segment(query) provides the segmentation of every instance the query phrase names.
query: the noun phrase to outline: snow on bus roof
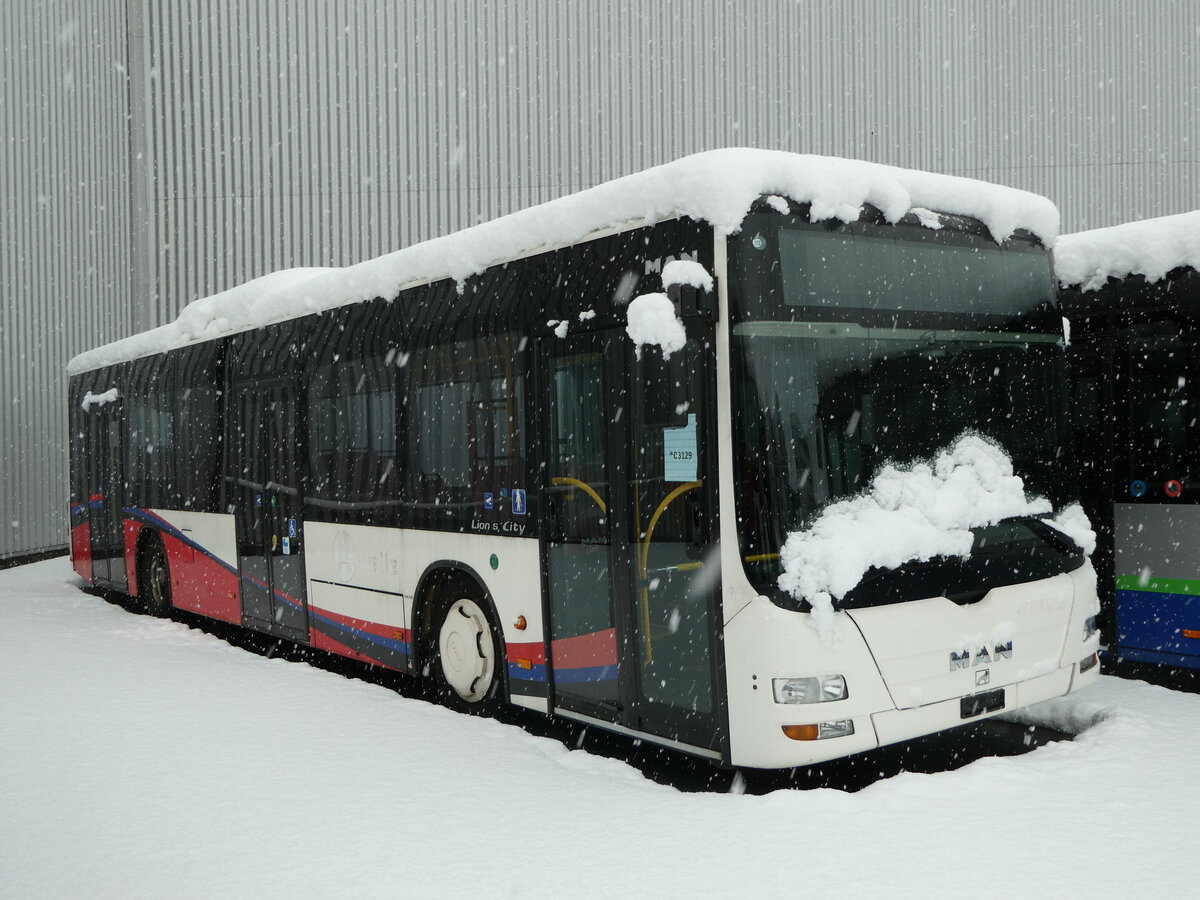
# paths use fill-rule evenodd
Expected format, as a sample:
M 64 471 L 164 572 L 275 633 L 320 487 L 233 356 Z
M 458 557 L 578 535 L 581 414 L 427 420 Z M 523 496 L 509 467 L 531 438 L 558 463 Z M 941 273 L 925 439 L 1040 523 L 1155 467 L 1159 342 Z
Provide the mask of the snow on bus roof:
M 765 195 L 779 195 L 811 206 L 813 220 L 856 221 L 864 204 L 876 205 L 892 223 L 916 208 L 979 218 L 999 242 L 1018 229 L 1029 230 L 1049 246 L 1057 236 L 1059 217 L 1055 204 L 1039 195 L 961 177 L 934 174 L 854 160 L 753 149 L 724 149 L 699 153 L 342 269 L 294 269 L 272 274 L 189 304 L 175 322 L 80 354 L 69 363 L 67 372 L 74 374 L 204 340 L 372 298 L 394 296 L 406 287 L 449 278 L 461 283 L 494 264 L 573 243 L 599 231 L 686 216 L 709 223 L 722 234 L 736 233 L 754 202 Z
M 1127 223 L 1110 227 L 1064 235 L 1055 243 L 1055 268 L 1060 283 L 1067 287 L 1079 285 L 1083 291 L 1099 290 L 1109 278 L 1122 279 L 1131 275 L 1142 275 L 1150 282 L 1158 281 L 1173 269 L 1184 267 L 1200 269 L 1200 210 L 1193 212 Z

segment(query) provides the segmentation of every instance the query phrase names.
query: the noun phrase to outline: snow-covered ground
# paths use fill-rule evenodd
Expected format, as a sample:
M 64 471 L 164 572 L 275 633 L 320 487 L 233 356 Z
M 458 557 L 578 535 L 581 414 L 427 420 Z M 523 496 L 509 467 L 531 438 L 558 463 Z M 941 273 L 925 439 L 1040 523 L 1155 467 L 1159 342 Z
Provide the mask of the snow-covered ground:
M 134 615 L 80 589 L 65 559 L 0 572 L 0 897 L 406 896 L 423 897 L 969 896 L 1060 897 L 1197 896 L 1200 886 L 1193 865 L 1200 795 L 1200 696 L 1110 678 L 1074 697 L 1035 709 L 1031 720 L 1080 732 L 1074 741 L 1054 743 L 1019 757 L 983 759 L 950 773 L 897 775 L 857 792 L 781 790 L 767 795 L 684 793 L 649 780 L 634 768 L 495 721 L 467 717 L 308 665 L 257 656 L 179 623 Z

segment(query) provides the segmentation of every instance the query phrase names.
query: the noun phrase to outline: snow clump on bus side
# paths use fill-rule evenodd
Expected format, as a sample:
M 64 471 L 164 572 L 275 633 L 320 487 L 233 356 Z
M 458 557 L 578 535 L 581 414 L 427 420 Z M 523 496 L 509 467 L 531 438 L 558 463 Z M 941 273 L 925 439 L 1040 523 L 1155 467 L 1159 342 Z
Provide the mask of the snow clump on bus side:
M 886 464 L 874 475 L 868 488 L 861 494 L 830 504 L 804 529 L 790 533 L 780 552 L 783 571 L 777 582 L 782 589 L 812 606 L 812 622 L 828 647 L 837 643 L 834 603 L 856 586 L 871 568 L 896 568 L 906 563 L 942 556 L 969 557 L 973 542 L 972 528 L 990 525 L 1012 516 L 1042 516 L 1052 511 L 1046 498 L 1026 496 L 1022 479 L 1014 473 L 1011 457 L 1000 445 L 976 433 L 966 431 L 931 460 L 920 460 L 906 466 Z M 1055 520 L 1042 520 L 1074 539 L 1088 552 L 1095 547 L 1094 534 L 1086 544 L 1074 535 L 1092 534 L 1084 512 L 1076 505 L 1063 510 Z
M 664 289 L 677 285 L 694 287 L 708 292 L 712 291 L 714 283 L 712 275 L 700 263 L 689 260 L 672 260 L 664 266 L 661 277 Z
M 634 298 L 628 306 L 626 331 L 635 344 L 637 357 L 641 359 L 641 346 L 659 346 L 665 360 L 686 344 L 686 332 L 683 324 L 676 314 L 674 304 L 665 293 L 647 293 Z M 663 267 L 661 278 L 664 290 L 668 290 L 674 286 L 689 286 L 711 293 L 714 285 L 713 277 L 700 263 L 689 260 L 672 260 Z
M 635 344 L 637 357 L 641 359 L 641 346 L 659 346 L 664 359 L 668 359 L 673 353 L 683 348 L 686 343 L 686 334 L 683 324 L 676 315 L 674 304 L 665 293 L 647 293 L 634 298 L 628 306 L 626 331 Z

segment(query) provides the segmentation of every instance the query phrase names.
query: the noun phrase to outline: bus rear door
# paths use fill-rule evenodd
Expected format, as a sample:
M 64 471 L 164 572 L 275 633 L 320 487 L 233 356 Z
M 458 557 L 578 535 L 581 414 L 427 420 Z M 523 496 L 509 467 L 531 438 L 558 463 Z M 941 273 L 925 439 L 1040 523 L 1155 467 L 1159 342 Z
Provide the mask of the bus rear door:
M 92 405 L 85 414 L 87 451 L 86 455 L 87 501 L 91 547 L 93 580 L 120 591 L 127 590 L 124 555 L 123 515 L 124 479 L 121 410 L 124 405 L 118 400 Z
M 303 554 L 302 487 L 303 433 L 298 423 L 299 413 L 296 389 L 284 383 L 259 381 L 235 386 L 232 407 L 234 417 L 231 486 L 235 507 L 243 622 L 247 626 L 294 640 L 309 641 L 309 629 Z

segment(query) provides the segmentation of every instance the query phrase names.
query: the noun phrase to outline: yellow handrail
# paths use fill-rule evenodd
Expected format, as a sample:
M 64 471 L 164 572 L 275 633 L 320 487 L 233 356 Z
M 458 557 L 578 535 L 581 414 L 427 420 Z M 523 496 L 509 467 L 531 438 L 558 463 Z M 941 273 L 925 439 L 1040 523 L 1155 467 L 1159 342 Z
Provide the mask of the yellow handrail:
M 702 481 L 693 481 L 681 485 L 672 490 L 659 504 L 651 518 L 644 538 L 639 547 L 639 572 L 644 582 L 648 575 L 648 563 L 650 543 L 657 523 L 668 506 L 681 495 L 695 489 L 702 487 Z M 648 595 L 648 586 L 643 586 L 641 593 L 642 623 L 645 648 L 645 664 L 653 661 L 653 653 Z
M 555 485 L 568 485 L 579 488 L 589 495 L 599 507 L 604 514 L 607 515 L 607 510 L 605 502 L 595 490 L 588 484 L 578 479 L 567 477 L 551 477 L 551 483 Z

